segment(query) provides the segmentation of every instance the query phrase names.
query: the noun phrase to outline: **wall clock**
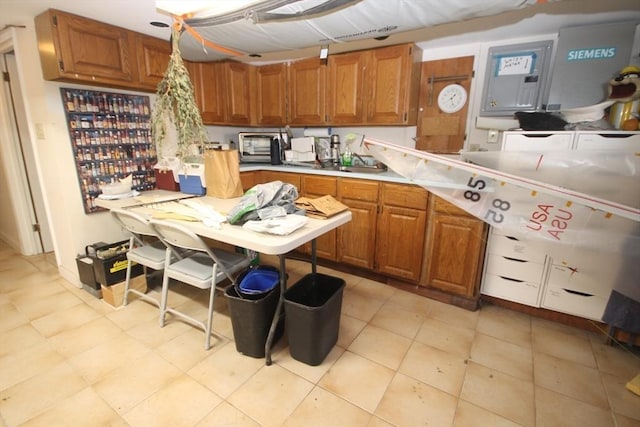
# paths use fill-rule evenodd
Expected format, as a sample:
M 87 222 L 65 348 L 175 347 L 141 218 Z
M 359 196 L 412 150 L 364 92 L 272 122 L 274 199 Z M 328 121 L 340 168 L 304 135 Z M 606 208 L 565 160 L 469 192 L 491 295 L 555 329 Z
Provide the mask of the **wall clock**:
M 465 88 L 458 84 L 449 84 L 442 89 L 439 94 L 437 100 L 439 109 L 445 113 L 455 113 L 463 108 L 467 100 L 467 92 Z

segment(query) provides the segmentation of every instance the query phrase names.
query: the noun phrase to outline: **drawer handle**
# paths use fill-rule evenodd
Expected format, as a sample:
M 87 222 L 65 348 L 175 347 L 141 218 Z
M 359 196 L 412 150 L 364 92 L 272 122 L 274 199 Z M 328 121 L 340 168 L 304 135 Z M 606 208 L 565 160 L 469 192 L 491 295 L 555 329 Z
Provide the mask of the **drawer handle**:
M 525 281 L 523 280 L 516 279 L 508 277 L 507 277 L 500 275 L 498 277 L 502 278 L 502 279 L 519 283 L 523 283 Z
M 528 261 L 515 258 L 503 256 L 503 258 L 510 261 L 521 262 L 523 263 L 528 262 Z
M 514 237 L 510 236 L 504 236 L 507 238 L 511 240 L 517 241 L 521 241 L 520 240 Z
M 565 292 L 576 295 L 587 297 L 592 297 L 595 295 L 591 294 L 582 292 L 574 290 L 563 288 L 562 288 Z

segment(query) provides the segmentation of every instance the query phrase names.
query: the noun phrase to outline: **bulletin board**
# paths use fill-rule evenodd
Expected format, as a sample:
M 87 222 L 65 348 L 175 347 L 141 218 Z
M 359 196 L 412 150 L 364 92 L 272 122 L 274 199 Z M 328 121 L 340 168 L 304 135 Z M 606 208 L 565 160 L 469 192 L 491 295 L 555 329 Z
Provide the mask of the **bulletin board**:
M 480 116 L 491 116 L 502 115 L 509 116 L 518 111 L 536 111 L 542 108 L 548 79 L 549 67 L 553 45 L 553 40 L 496 47 L 489 48 L 486 68 L 481 111 Z
M 92 213 L 105 210 L 95 205 L 95 200 L 101 193 L 100 186 L 115 182 L 130 175 L 132 176 L 132 190 L 142 191 L 151 190 L 156 187 L 155 176 L 153 167 L 157 161 L 155 146 L 152 142 L 150 127 L 150 101 L 148 96 L 85 90 L 61 88 L 61 95 L 67 120 L 67 124 L 85 213 Z

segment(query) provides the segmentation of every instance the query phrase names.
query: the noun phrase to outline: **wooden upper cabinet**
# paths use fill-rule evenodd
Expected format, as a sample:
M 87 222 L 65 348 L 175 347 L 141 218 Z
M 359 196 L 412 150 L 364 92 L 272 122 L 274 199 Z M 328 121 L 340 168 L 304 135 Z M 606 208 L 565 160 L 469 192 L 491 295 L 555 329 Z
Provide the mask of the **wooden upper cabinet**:
M 328 120 L 331 124 L 416 125 L 420 79 L 420 65 L 422 58 L 422 51 L 412 43 L 369 50 L 358 51 L 330 56 L 328 61 L 329 85 Z
M 256 68 L 256 88 L 255 95 L 257 124 L 262 125 L 275 125 L 280 126 L 286 124 L 286 85 L 287 71 L 285 63 L 280 63 L 262 66 Z
M 318 58 L 312 58 L 291 63 L 288 69 L 288 123 L 292 125 L 314 125 L 323 124 L 327 122 L 326 112 L 327 68 L 325 61 Z
M 364 122 L 365 73 L 369 56 L 369 51 L 357 51 L 344 54 L 330 55 L 328 61 L 329 88 L 328 119 L 329 124 L 356 124 Z
M 225 92 L 226 98 L 226 123 L 231 125 L 242 124 L 248 125 L 251 124 L 251 78 L 252 66 L 244 63 L 232 61 L 223 62 L 224 66 L 226 90 Z
M 224 64 L 220 62 L 213 62 L 199 63 L 185 62 L 189 72 L 194 87 L 196 102 L 200 110 L 202 118 L 204 124 L 225 124 L 225 97 L 224 74 Z
M 50 9 L 34 19 L 44 79 L 49 80 L 76 82 L 84 82 L 88 84 L 122 87 L 135 87 L 137 83 L 137 65 L 136 61 L 134 33 L 122 28 L 56 10 Z
M 372 124 L 401 124 L 405 125 L 416 124 L 418 105 L 420 78 L 420 63 L 422 59 L 422 51 L 416 46 L 412 44 L 387 47 L 371 50 L 366 81 L 370 83 L 367 94 L 366 109 L 366 122 Z
M 171 53 L 171 45 L 169 41 L 147 36 L 140 34 L 135 34 L 135 48 L 137 59 L 138 80 L 142 85 L 147 86 L 155 91 L 163 77 L 168 65 Z

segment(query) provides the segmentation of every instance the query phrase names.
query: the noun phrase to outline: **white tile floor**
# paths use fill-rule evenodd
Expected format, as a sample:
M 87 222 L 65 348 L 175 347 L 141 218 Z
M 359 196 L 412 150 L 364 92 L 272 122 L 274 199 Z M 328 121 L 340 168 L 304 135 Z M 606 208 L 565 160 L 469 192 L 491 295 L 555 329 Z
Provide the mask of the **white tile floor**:
M 156 307 L 139 300 L 117 310 L 61 279 L 48 257 L 20 257 L 0 242 L 0 414 L 3 427 L 10 426 L 371 426 L 640 426 L 640 397 L 625 389 L 624 384 L 640 372 L 640 355 L 636 348 L 605 346 L 604 337 L 489 305 L 473 313 L 354 276 L 321 269 L 345 279 L 339 341 L 320 366 L 311 367 L 290 357 L 286 338 L 281 339 L 274 350 L 273 365 L 265 367 L 264 360 L 241 356 L 236 350 L 225 298 L 220 293 L 214 323 L 213 349 L 203 350 L 203 332 L 174 319 L 159 329 Z M 191 289 L 176 288 L 171 300 L 188 310 L 204 313 L 206 297 Z M 288 261 L 290 280 L 295 281 L 309 271 L 309 264 Z

